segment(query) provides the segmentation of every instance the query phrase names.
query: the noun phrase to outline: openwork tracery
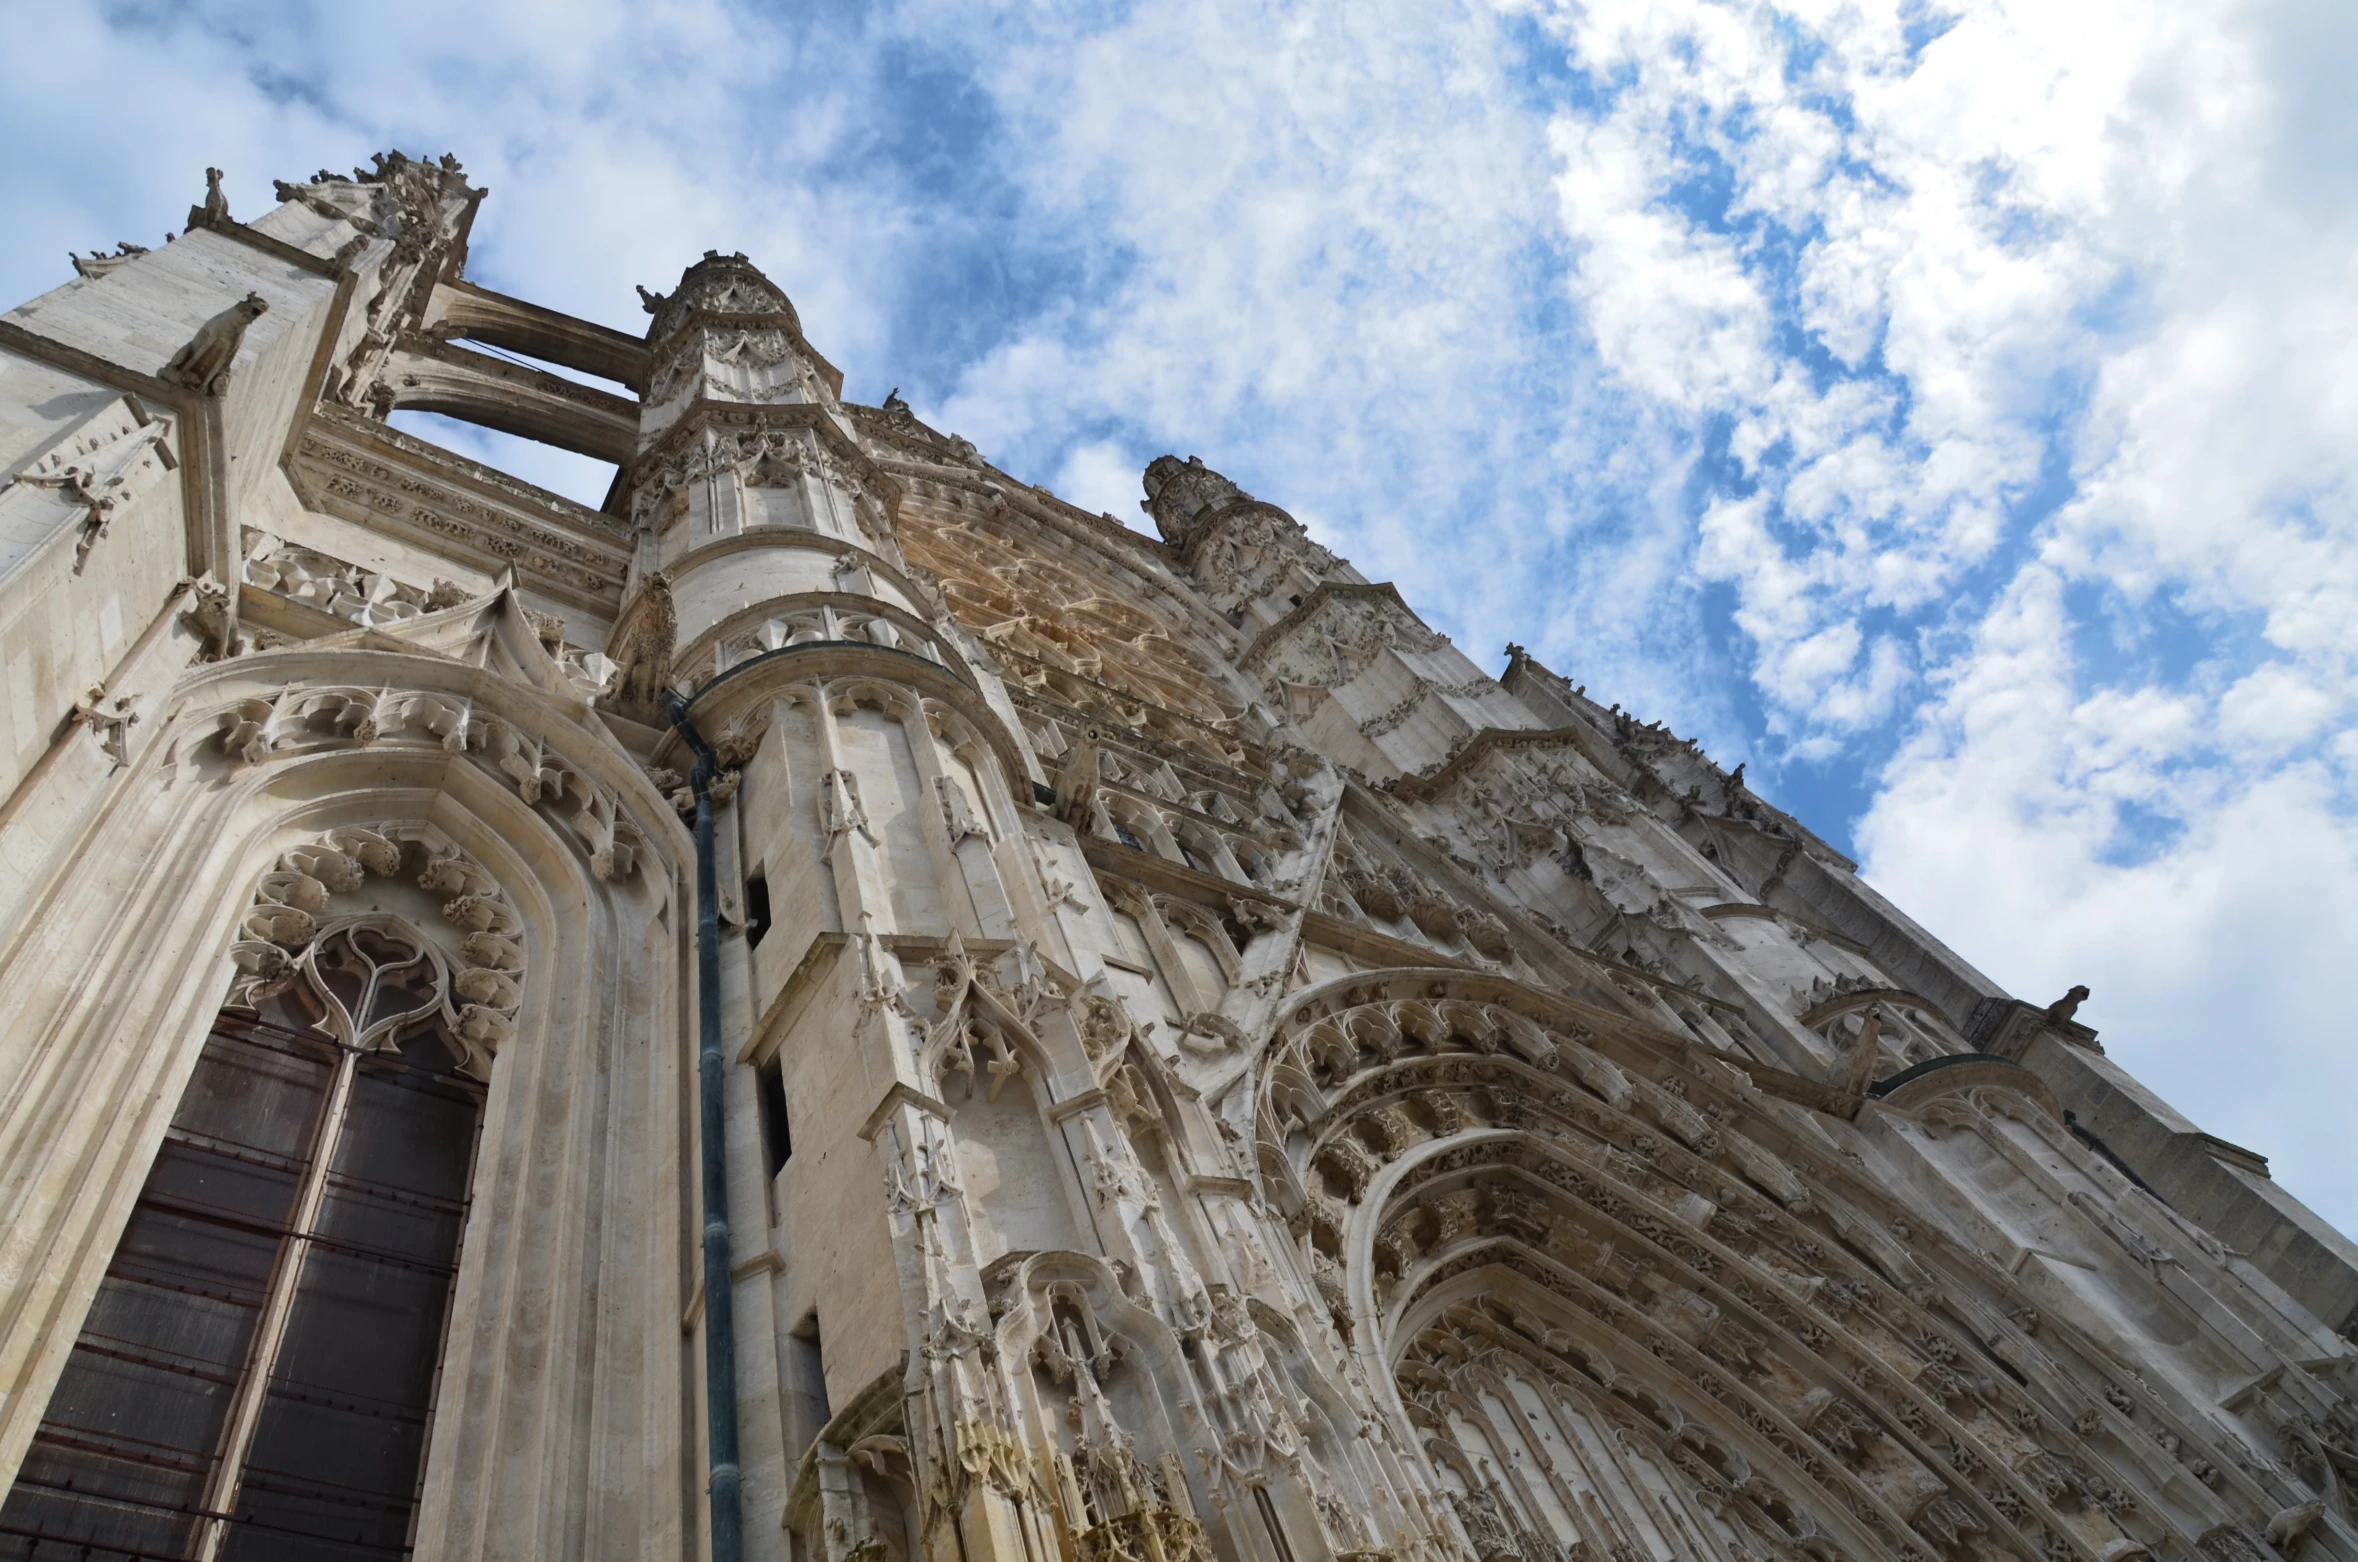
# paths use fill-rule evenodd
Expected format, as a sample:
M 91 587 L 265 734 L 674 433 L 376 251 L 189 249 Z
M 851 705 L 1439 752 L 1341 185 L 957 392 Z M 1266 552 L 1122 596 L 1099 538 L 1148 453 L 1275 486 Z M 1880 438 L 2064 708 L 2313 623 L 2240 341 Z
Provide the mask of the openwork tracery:
M 2233 1486 L 2215 1430 L 2125 1384 L 2117 1362 L 2036 1308 L 2007 1275 L 1912 1228 L 1848 1170 L 1757 1112 L 1733 1072 L 1639 1037 L 1600 1014 L 1590 1023 L 1369 979 L 1299 1006 L 1261 1070 L 1259 1172 L 1288 1219 L 1337 1325 L 1390 1377 L 1469 1538 L 1483 1557 L 1832 1556 L 2119 1558 L 2164 1545 L 2174 1508 Z M 2015 1089 L 1992 1061 L 1970 1090 L 1924 1101 L 1918 1111 L 1941 1132 L 2032 1133 L 2018 1158 L 2071 1154 L 2042 1088 Z M 2157 1493 L 2148 1448 L 2165 1447 L 2188 1487 Z M 2146 1440 L 2121 1440 L 2112 1415 L 2135 1418 Z
M 514 1034 L 525 964 L 522 920 L 494 878 L 467 854 L 418 826 L 345 827 L 287 851 L 262 879 L 230 954 L 241 974 L 231 994 L 232 1006 L 251 1007 L 260 992 L 293 976 L 305 982 L 328 1008 L 328 1027 L 341 1043 L 364 1050 L 393 1045 L 402 1029 L 438 1017 L 464 1049 L 469 1072 L 486 1074 L 492 1053 Z M 433 939 L 400 915 L 350 904 L 372 877 L 392 880 L 407 872 L 455 935 Z

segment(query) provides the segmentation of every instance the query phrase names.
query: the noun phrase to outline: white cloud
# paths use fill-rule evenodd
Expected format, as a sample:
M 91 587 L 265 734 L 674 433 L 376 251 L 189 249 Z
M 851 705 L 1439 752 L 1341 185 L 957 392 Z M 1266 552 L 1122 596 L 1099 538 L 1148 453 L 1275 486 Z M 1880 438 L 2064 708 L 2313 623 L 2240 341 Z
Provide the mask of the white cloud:
M 1982 3 L 1958 6 L 1941 36 L 1911 51 L 1899 7 L 1598 0 L 1548 16 L 1576 62 L 1611 90 L 1556 115 L 1557 194 L 1578 258 L 1570 282 L 1610 374 L 1727 451 L 1695 513 L 1694 567 L 1732 588 L 1757 692 L 1789 758 L 1826 757 L 1898 736 L 1859 836 L 1871 872 L 1902 904 L 2027 993 L 2087 980 L 2122 1056 L 2223 1133 L 2281 1149 L 2280 1172 L 2344 1223 L 2358 1216 L 2357 1164 L 2334 1131 L 2337 1092 L 2287 1090 L 2286 1080 L 2347 1083 L 2320 965 L 2334 959 L 2358 908 L 2348 724 L 2358 643 L 2358 306 L 2351 305 L 2358 197 L 2295 139 L 2335 112 L 2318 44 L 2357 64 L 2358 28 L 2326 6 Z
M 20 299 L 64 279 L 63 250 L 160 237 L 219 163 L 238 211 L 264 206 L 268 182 L 384 147 L 457 151 L 491 190 L 470 265 L 493 284 L 635 331 L 634 281 L 661 287 L 704 247 L 747 250 L 793 293 L 811 333 L 869 400 L 899 381 L 921 415 L 1077 501 L 1138 525 L 1136 468 L 1163 449 L 1202 454 L 1412 596 L 1483 659 L 1509 634 L 1613 697 L 1752 760 L 1761 785 L 1873 776 L 1856 834 L 1872 875 L 1918 918 L 2029 997 L 2084 979 L 2114 1053 L 2221 1133 L 2275 1154 L 2288 1185 L 2358 1225 L 2358 1161 L 2331 1124 L 2351 1077 L 2326 981 L 2358 918 L 2358 126 L 2358 10 L 2330 0 L 1951 0 L 1929 39 L 1923 6 L 1873 0 L 1588 0 L 1585 5 L 1203 0 L 1107 9 L 909 3 L 791 23 L 720 0 L 554 6 L 433 0 L 394 37 L 360 10 L 16 8 L 11 39 L 29 60 L 0 109 L 0 191 L 15 224 L 0 283 Z

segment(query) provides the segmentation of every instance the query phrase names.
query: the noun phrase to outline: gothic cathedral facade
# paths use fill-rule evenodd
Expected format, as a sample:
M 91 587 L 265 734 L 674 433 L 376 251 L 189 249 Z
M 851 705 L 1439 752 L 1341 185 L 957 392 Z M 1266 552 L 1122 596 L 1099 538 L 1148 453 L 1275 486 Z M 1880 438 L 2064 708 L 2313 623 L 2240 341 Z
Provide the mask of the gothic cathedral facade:
M 1495 677 L 1270 504 L 1191 457 L 1144 470 L 1145 532 L 1060 502 L 888 400 L 855 405 L 780 290 L 742 256 L 706 254 L 627 336 L 468 281 L 475 190 L 456 163 L 395 156 L 293 185 L 249 223 L 212 190 L 173 243 L 101 257 L 0 327 L 0 1558 L 610 1559 L 921 1562 L 2358 1562 L 2358 1248 L 2119 1069 L 2073 1009 L 2012 998 L 1857 878 L 1852 862 L 1663 727 L 1606 706 L 1513 646 Z M 613 463 L 605 505 L 581 505 L 392 428 L 398 408 L 437 412 Z

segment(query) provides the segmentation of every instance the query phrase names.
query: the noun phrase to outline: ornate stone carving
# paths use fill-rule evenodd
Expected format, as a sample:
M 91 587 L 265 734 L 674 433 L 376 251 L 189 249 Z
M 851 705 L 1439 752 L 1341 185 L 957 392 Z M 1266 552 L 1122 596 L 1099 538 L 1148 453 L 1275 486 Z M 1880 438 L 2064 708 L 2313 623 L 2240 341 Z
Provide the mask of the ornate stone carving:
M 249 325 L 269 310 L 268 303 L 257 293 L 252 293 L 207 321 L 156 373 L 158 378 L 213 398 L 224 394 L 229 386 L 232 366 Z
M 241 701 L 218 716 L 219 748 L 236 765 L 262 764 L 285 753 L 333 745 L 432 746 L 469 759 L 509 779 L 520 797 L 562 823 L 587 852 L 592 868 L 600 879 L 633 873 L 644 837 L 625 811 L 616 792 L 581 771 L 531 733 L 478 708 L 467 698 L 437 692 L 358 687 L 298 687 Z
M 492 1053 L 514 1035 L 525 970 L 522 922 L 500 886 L 479 864 L 454 848 L 429 846 L 413 826 L 346 827 L 283 853 L 276 867 L 263 875 L 231 956 L 241 973 L 231 1003 L 248 1004 L 256 987 L 281 979 L 304 962 L 323 933 L 341 925 L 376 925 L 381 919 L 361 914 L 336 917 L 334 901 L 361 889 L 368 876 L 390 878 L 402 872 L 405 857 L 416 863 L 416 885 L 442 898 L 441 913 L 460 933 L 454 959 L 428 944 L 421 952 L 438 967 L 438 1011 L 466 1052 L 470 1071 L 486 1074 Z M 392 1045 L 395 1027 L 364 1012 L 352 1016 L 354 1045 Z M 403 1023 L 418 1016 L 405 1011 Z

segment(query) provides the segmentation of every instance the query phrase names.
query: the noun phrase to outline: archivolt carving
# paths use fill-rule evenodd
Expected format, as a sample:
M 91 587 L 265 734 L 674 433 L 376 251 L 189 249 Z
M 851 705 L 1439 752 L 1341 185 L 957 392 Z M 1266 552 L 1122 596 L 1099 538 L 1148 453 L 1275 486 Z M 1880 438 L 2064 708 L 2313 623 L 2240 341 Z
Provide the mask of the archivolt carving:
M 1265 1060 L 1259 1096 L 1262 1179 L 1296 1235 L 1316 1289 L 1361 1353 L 1389 1370 L 1480 1555 L 1829 1556 L 2120 1558 L 2195 1534 L 2215 1491 L 2262 1521 L 2286 1500 L 2239 1482 L 2238 1442 L 2148 1393 L 2072 1325 L 2038 1311 L 2005 1274 L 1900 1216 L 1828 1155 L 1802 1151 L 1708 1074 L 1648 1065 L 1490 1002 L 1389 996 L 1399 985 L 1370 978 L 1360 992 L 1301 1003 Z M 1945 1119 L 2002 1109 L 2047 1132 L 2046 1114 L 1977 1090 L 1943 1102 Z M 2187 1482 L 2159 1492 L 2154 1447 Z
M 217 718 L 221 749 L 237 765 L 253 765 L 293 750 L 324 745 L 432 745 L 470 760 L 509 779 L 522 799 L 566 826 L 587 851 L 593 871 L 603 880 L 634 873 L 645 838 L 626 813 L 616 792 L 587 775 L 533 734 L 484 710 L 466 697 L 434 691 L 348 686 L 298 686 L 237 702 Z
M 345 827 L 283 853 L 275 867 L 263 875 L 230 953 L 241 974 L 229 999 L 233 1006 L 249 1006 L 256 989 L 299 972 L 347 1019 L 345 1041 L 354 1046 L 390 1045 L 401 1026 L 438 1012 L 466 1051 L 468 1071 L 485 1076 L 493 1050 L 513 1036 L 525 967 L 522 921 L 499 885 L 477 861 L 413 826 Z M 364 995 L 349 1003 L 318 967 L 323 953 L 338 934 L 364 929 L 412 946 L 413 962 L 431 969 L 430 996 L 424 1003 L 386 1016 L 370 1012 L 382 977 L 368 948 L 356 942 L 344 956 L 370 968 Z M 360 891 L 369 875 L 392 879 L 406 868 L 415 869 L 415 884 L 442 900 L 441 913 L 459 932 L 454 958 L 394 917 L 374 911 L 334 915 L 334 898 Z

